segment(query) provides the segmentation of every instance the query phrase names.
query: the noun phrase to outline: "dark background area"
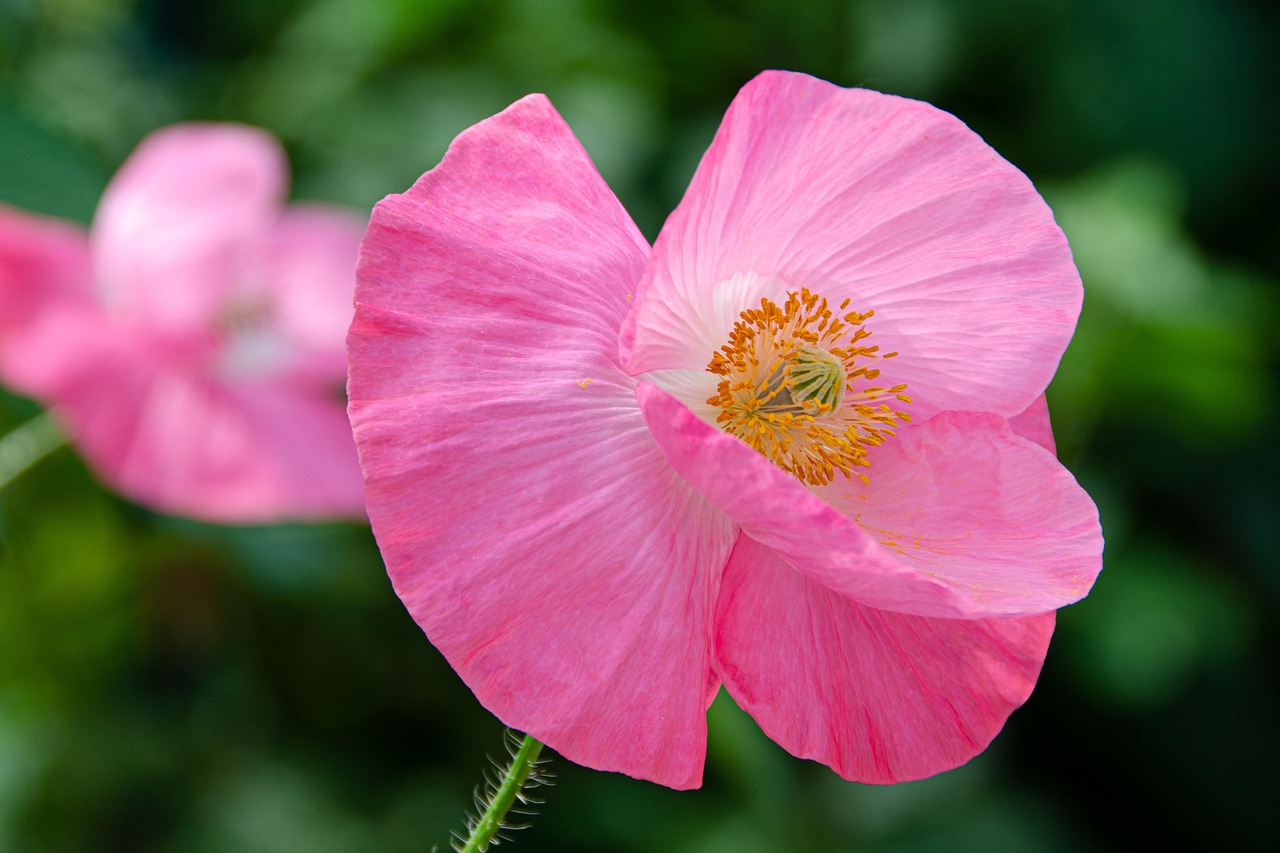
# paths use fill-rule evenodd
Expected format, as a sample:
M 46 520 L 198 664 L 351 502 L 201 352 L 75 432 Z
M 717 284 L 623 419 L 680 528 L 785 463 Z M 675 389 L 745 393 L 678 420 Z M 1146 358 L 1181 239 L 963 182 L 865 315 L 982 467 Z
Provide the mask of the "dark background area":
M 679 198 L 732 95 L 759 70 L 775 66 L 927 100 L 958 115 L 1038 184 L 1070 238 L 1087 290 L 1079 331 L 1049 392 L 1061 457 L 1099 503 L 1107 539 L 1106 568 L 1089 599 L 1063 611 L 1038 690 L 988 751 L 961 769 L 924 781 L 880 789 L 843 782 L 824 767 L 786 756 L 723 696 L 712 709 L 707 781 L 702 791 L 682 793 L 553 760 L 558 783 L 516 849 L 532 851 L 1060 851 L 1150 848 L 1265 849 L 1274 824 L 1280 695 L 1275 656 L 1280 579 L 1278 350 L 1280 41 L 1274 4 L 1226 0 L 958 0 L 607 3 L 584 0 L 137 0 L 0 0 L 0 202 L 88 223 L 106 181 L 143 134 L 176 120 L 232 120 L 262 125 L 282 137 L 294 163 L 294 196 L 368 209 L 436 163 L 455 134 L 532 90 L 548 93 L 650 239 Z M 394 598 L 367 528 L 356 524 L 230 529 L 159 516 L 110 494 L 64 449 L 0 492 L 0 851 L 425 851 L 459 827 L 487 758 L 501 753 L 501 726 L 480 708 Z M 0 432 L 37 415 L 36 403 L 0 392 Z

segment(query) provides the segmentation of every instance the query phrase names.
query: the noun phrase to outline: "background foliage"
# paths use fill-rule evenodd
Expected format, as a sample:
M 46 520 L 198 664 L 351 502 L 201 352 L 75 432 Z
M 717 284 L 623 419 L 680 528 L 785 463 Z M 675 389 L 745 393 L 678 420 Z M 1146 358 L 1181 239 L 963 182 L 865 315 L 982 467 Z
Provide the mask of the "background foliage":
M 1088 294 L 1078 334 L 1049 393 L 1062 457 L 1102 507 L 1107 567 L 1090 599 L 1065 611 L 1038 690 L 988 752 L 952 774 L 886 789 L 846 784 L 822 767 L 787 757 L 723 697 L 713 708 L 707 785 L 684 794 L 555 761 L 559 783 L 517 849 L 579 851 L 924 851 L 1117 850 L 1161 846 L 1256 850 L 1272 832 L 1280 693 L 1275 655 L 1280 584 L 1277 370 L 1280 50 L 1275 6 L 1243 0 L 854 0 L 610 3 L 599 0 L 0 0 L 0 201 L 87 223 L 108 176 L 146 131 L 182 119 L 236 120 L 262 125 L 283 137 L 295 165 L 295 197 L 336 201 L 365 211 L 436 163 L 454 134 L 531 90 L 549 93 L 650 239 L 677 200 L 735 90 L 761 68 L 780 67 L 929 100 L 960 116 L 1039 185 L 1071 240 Z M 501 732 L 418 631 L 391 592 L 368 529 L 354 524 L 229 530 L 153 515 L 110 494 L 64 449 L 0 494 L 0 851 L 424 851 L 458 827 L 487 754 L 500 751 Z M 38 412 L 34 403 L 0 392 L 0 429 L 7 431 Z

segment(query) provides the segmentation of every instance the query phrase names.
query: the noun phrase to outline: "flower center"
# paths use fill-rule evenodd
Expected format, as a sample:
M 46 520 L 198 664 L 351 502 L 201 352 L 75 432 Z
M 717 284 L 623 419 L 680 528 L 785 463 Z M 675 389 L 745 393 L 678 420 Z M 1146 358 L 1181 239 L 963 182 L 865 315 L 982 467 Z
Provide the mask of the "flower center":
M 849 299 L 840 304 L 841 317 L 830 309 L 826 299 L 805 289 L 789 292 L 783 307 L 764 297 L 759 307 L 742 311 L 725 345 L 713 355 L 706 370 L 721 377 L 716 394 L 706 402 L 720 409 L 716 423 L 807 484 L 822 485 L 832 481 L 836 471 L 852 478 L 855 468 L 867 468 L 867 447 L 880 445 L 911 417 L 889 401 L 911 403 L 904 384 L 885 388 L 873 385 L 881 370 L 871 365 L 875 360 L 895 357 L 897 352 L 879 354 L 879 347 L 862 343 L 872 334 L 863 325 L 875 312 L 848 311 Z M 866 473 L 858 472 L 857 477 L 869 483 Z
M 261 296 L 245 295 L 230 299 L 215 320 L 215 327 L 221 339 L 216 359 L 216 370 L 223 375 L 242 378 L 253 377 L 261 378 L 273 375 L 286 364 L 289 356 L 288 345 L 280 334 L 276 320 L 276 307 L 271 300 Z

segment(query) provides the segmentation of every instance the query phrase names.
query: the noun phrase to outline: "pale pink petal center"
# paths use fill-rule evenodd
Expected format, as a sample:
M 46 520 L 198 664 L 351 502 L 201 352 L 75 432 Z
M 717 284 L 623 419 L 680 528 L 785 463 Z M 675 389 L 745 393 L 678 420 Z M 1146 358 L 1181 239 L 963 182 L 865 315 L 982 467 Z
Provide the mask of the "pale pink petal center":
M 1046 386 L 1073 331 L 1081 300 L 1081 286 L 1062 232 L 1030 182 L 957 119 L 926 104 L 860 89 L 843 89 L 801 74 L 767 71 L 745 86 L 729 109 L 683 200 L 662 229 L 621 338 L 625 364 L 632 373 L 677 369 L 700 370 L 724 341 L 725 322 L 759 302 L 759 288 L 734 286 L 733 282 L 758 281 L 783 292 L 807 288 L 837 303 L 849 298 L 852 310 L 876 312 L 868 327 L 883 350 L 901 353 L 886 378 L 911 387 L 920 419 L 945 410 L 983 410 L 1011 416 L 1024 409 Z

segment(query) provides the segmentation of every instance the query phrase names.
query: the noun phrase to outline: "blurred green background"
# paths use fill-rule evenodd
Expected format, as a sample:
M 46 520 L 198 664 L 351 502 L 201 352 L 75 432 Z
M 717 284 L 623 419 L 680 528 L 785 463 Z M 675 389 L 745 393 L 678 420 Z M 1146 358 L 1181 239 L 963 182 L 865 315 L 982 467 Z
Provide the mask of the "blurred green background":
M 1106 568 L 1090 598 L 1064 611 L 1037 691 L 987 752 L 954 773 L 885 789 L 844 783 L 823 767 L 788 757 L 723 697 L 712 709 L 707 783 L 685 794 L 554 760 L 557 782 L 519 851 L 1059 851 L 1151 848 L 1262 849 L 1274 831 L 1280 692 L 1276 651 L 1280 572 L 1278 356 L 1280 19 L 1265 0 L 858 0 L 610 3 L 580 0 L 0 0 L 0 201 L 87 223 L 106 180 L 145 132 L 176 120 L 235 120 L 266 126 L 282 137 L 294 162 L 294 197 L 335 201 L 365 211 L 436 163 L 453 135 L 532 90 L 549 94 L 650 239 L 677 201 L 734 91 L 761 68 L 779 67 L 925 99 L 958 115 L 1037 182 L 1070 238 L 1087 290 L 1081 325 L 1049 395 L 1062 458 L 1099 503 L 1107 539 Z M 501 728 L 471 697 L 393 597 L 368 529 L 354 524 L 229 530 L 160 516 L 113 497 L 64 449 L 0 493 L 0 851 L 424 852 L 458 829 L 488 754 L 501 754 Z M 0 392 L 0 430 L 8 431 L 38 412 L 34 403 Z

